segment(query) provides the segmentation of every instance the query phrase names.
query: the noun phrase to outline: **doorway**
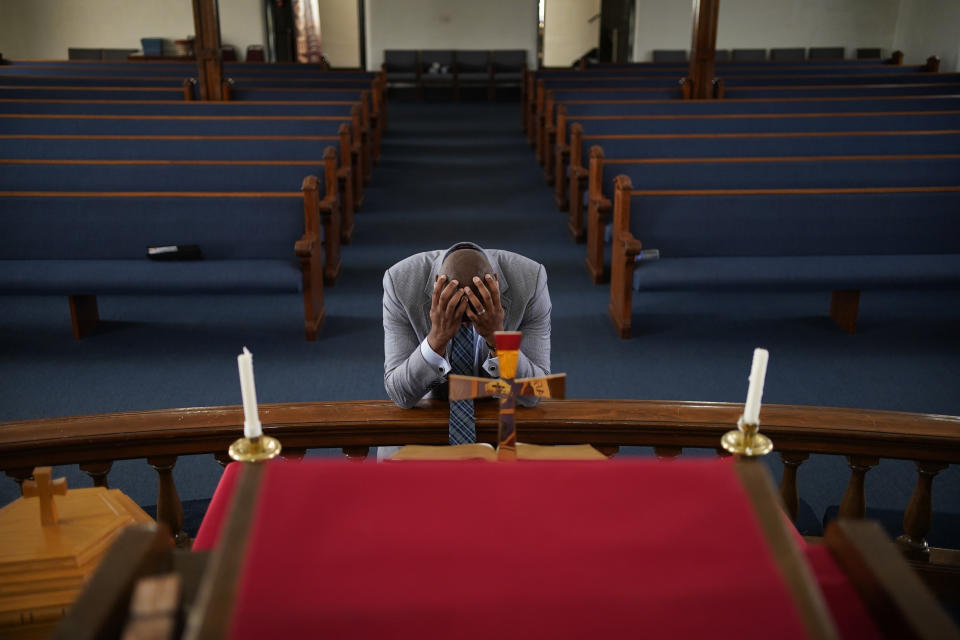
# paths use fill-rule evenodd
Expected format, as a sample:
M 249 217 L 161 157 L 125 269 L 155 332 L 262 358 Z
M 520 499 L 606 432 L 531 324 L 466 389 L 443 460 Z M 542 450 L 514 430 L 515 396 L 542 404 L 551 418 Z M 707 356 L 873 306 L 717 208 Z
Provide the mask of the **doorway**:
M 600 23 L 599 56 L 599 62 L 624 63 L 632 60 L 635 17 L 635 0 L 602 0 Z
M 601 0 L 540 0 L 540 32 L 538 56 L 542 67 L 573 67 L 583 57 L 595 58 L 600 39 L 600 28 Z

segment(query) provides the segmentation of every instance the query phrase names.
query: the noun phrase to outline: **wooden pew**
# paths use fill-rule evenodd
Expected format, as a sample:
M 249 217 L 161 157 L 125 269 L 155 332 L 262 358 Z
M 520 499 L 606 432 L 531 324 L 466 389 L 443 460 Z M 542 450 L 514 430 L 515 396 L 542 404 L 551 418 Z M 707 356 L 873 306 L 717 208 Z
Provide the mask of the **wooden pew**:
M 960 283 L 960 231 L 955 213 L 960 205 L 960 186 L 891 186 L 828 188 L 744 188 L 687 190 L 633 191 L 629 177 L 618 176 L 613 204 L 612 247 L 609 314 L 621 338 L 630 338 L 635 272 L 641 289 L 750 289 L 766 287 L 832 290 L 830 315 L 847 333 L 855 333 L 860 289 L 926 287 L 956 288 Z M 636 264 L 643 249 L 657 249 L 660 259 Z
M 567 122 L 581 121 L 582 116 L 617 115 L 655 115 L 647 111 L 651 102 L 645 95 L 648 89 L 634 87 L 586 86 L 574 84 L 571 88 L 554 87 L 546 91 L 541 112 L 536 115 L 541 128 L 535 133 L 538 159 L 544 167 L 548 183 L 553 183 L 554 173 L 552 165 L 556 147 L 565 144 Z M 726 101 L 689 101 L 695 104 L 710 105 L 696 108 L 706 115 L 747 111 L 738 106 L 748 100 L 758 105 L 773 99 L 778 103 L 805 98 L 809 101 L 837 97 L 860 98 L 864 104 L 871 98 L 950 96 L 956 93 L 960 83 L 960 74 L 896 76 L 898 80 L 886 85 L 836 85 L 836 92 L 829 88 L 834 85 L 792 84 L 773 84 L 769 86 L 745 86 L 733 89 L 730 98 L 738 101 L 732 108 L 725 105 Z M 565 108 L 572 104 L 596 106 L 594 110 L 580 108 L 575 121 Z M 673 104 L 663 109 L 662 115 L 689 113 L 688 109 Z M 781 78 L 774 79 L 784 83 L 805 81 L 822 82 L 820 78 Z M 933 83 L 912 82 L 917 79 L 937 80 Z M 600 104 L 615 105 L 619 107 L 603 109 Z M 873 76 L 864 76 L 867 81 Z M 757 109 L 763 113 L 768 109 Z
M 553 168 L 553 178 L 547 180 L 555 185 L 555 202 L 561 210 L 566 210 L 568 165 L 586 167 L 588 158 L 576 154 L 570 158 L 571 126 L 578 123 L 583 127 L 595 122 L 646 118 L 653 119 L 676 119 L 700 117 L 750 117 L 751 113 L 765 118 L 772 114 L 828 114 L 885 112 L 890 115 L 907 112 L 960 110 L 960 98 L 943 96 L 922 96 L 902 98 L 894 96 L 870 98 L 778 99 L 755 99 L 712 101 L 668 101 L 580 99 L 566 100 L 556 106 L 556 123 L 552 134 L 548 130 L 548 139 L 552 136 L 553 158 L 548 157 L 547 170 Z
M 314 341 L 325 314 L 323 299 L 324 260 L 321 247 L 322 226 L 329 230 L 325 238 L 339 240 L 335 221 L 338 217 L 336 153 L 331 146 L 325 152 L 326 170 L 322 182 L 315 176 L 304 177 L 300 191 L 249 192 L 181 191 L 0 191 L 1 211 L 9 233 L 4 236 L 0 252 L 4 259 L 0 273 L 0 286 L 5 292 L 59 294 L 69 296 L 74 335 L 78 339 L 92 331 L 98 319 L 96 300 L 97 293 L 234 292 L 303 292 L 305 339 Z M 185 262 L 152 262 L 145 254 L 147 246 L 198 244 L 205 259 Z M 59 232 L 50 237 L 50 228 Z
M 570 196 L 568 226 L 575 240 L 586 238 L 583 217 L 585 194 L 588 217 L 597 214 L 603 217 L 609 210 L 616 168 L 610 169 L 610 165 L 643 163 L 659 157 L 671 162 L 681 158 L 711 158 L 796 156 L 881 155 L 954 153 L 960 151 L 960 128 L 899 130 L 857 131 L 834 130 L 812 131 L 801 130 L 780 132 L 765 131 L 736 133 L 641 134 L 599 136 L 589 138 L 589 142 L 602 143 L 603 147 L 593 143 L 585 154 L 582 129 L 578 124 L 573 126 L 568 187 Z M 588 243 L 593 255 L 601 256 L 600 240 L 595 237 Z M 587 168 L 580 166 L 584 155 L 589 157 Z M 595 278 L 600 277 L 600 271 L 592 271 Z M 582 158 L 574 166 L 572 158 Z M 885 123 L 896 126 L 896 119 Z
M 94 161 L 72 160 L 20 160 L 0 159 L 0 191 L 55 192 L 123 191 L 157 193 L 166 191 L 213 192 L 286 192 L 298 189 L 306 175 L 331 176 L 332 184 L 338 184 L 340 176 L 335 151 L 329 146 L 324 158 L 305 162 L 293 161 L 260 162 L 242 161 L 180 160 L 107 160 Z M 341 200 L 343 192 L 339 189 L 332 194 L 338 200 L 338 207 L 322 218 L 324 254 L 324 281 L 332 287 L 336 282 L 342 264 L 340 244 L 352 235 L 353 219 L 352 210 L 348 216 Z
M 350 120 L 349 143 L 341 141 L 341 157 L 344 167 L 350 167 L 351 177 L 363 175 L 363 168 L 373 164 L 357 132 L 366 126 L 361 111 L 357 105 L 325 102 L 284 102 L 284 103 L 244 102 L 112 101 L 0 99 L 0 120 L 8 116 L 11 120 L 16 116 L 28 121 L 31 118 L 38 123 L 34 126 L 43 128 L 43 120 L 55 120 L 54 115 L 74 116 L 79 119 L 102 120 L 102 126 L 108 126 L 112 120 L 131 122 L 142 117 L 157 121 L 158 125 L 175 129 L 177 125 L 169 124 L 181 120 L 181 133 L 195 133 L 196 127 L 207 127 L 203 131 L 206 135 L 223 128 L 227 132 L 250 135 L 259 132 L 268 133 L 271 122 L 287 121 L 283 126 L 294 127 L 296 122 L 319 123 L 328 119 L 321 114 L 338 112 Z M 359 208 L 363 200 L 363 180 L 351 178 L 353 208 Z M 159 125 L 162 116 L 170 117 L 166 125 Z M 348 206 L 351 204 L 346 197 L 343 202 Z M 194 121 L 195 127 L 190 127 L 188 121 Z
M 566 70 L 541 71 L 530 74 L 525 92 L 524 125 L 532 144 L 537 149 L 541 123 L 548 127 L 553 119 L 549 101 L 549 91 L 582 89 L 593 91 L 616 89 L 624 91 L 651 91 L 653 87 L 675 86 L 681 93 L 675 97 L 681 97 L 685 86 L 681 80 L 687 70 L 674 65 L 665 66 L 621 67 L 583 72 Z M 733 84 L 761 85 L 765 82 L 790 85 L 796 84 L 825 83 L 842 84 L 861 83 L 893 85 L 903 82 L 958 82 L 945 74 L 927 74 L 919 77 L 916 72 L 927 72 L 930 64 L 911 67 L 892 67 L 888 65 L 834 65 L 830 64 L 750 65 L 718 65 L 717 74 L 729 73 Z M 723 92 L 726 82 L 719 81 L 719 91 Z
M 213 136 L 229 137 L 234 140 L 256 136 L 261 140 L 270 135 L 278 140 L 299 138 L 338 140 L 341 163 L 338 171 L 344 220 L 342 227 L 344 242 L 349 242 L 352 234 L 354 210 L 363 200 L 362 180 L 354 180 L 353 176 L 360 174 L 365 159 L 359 137 L 353 134 L 360 122 L 360 113 L 356 105 L 334 105 L 324 104 L 317 109 L 322 113 L 339 113 L 339 115 L 287 116 L 257 115 L 107 115 L 93 114 L 71 115 L 20 113 L 10 114 L 0 112 L 0 135 L 93 136 L 133 136 L 148 132 L 152 135 L 193 136 L 196 141 Z M 197 159 L 215 157 L 205 154 L 200 146 L 175 159 Z M 289 156 L 276 156 L 275 159 L 294 159 Z M 271 159 L 265 153 L 261 159 Z
M 903 130 L 957 129 L 960 122 L 960 102 L 954 109 L 846 112 L 834 113 L 823 112 L 777 113 L 715 113 L 696 115 L 657 115 L 635 114 L 613 117 L 578 118 L 576 123 L 580 126 L 577 134 L 602 144 L 621 135 L 625 141 L 630 135 L 649 134 L 672 135 L 706 133 L 730 134 L 734 133 L 791 132 L 812 132 L 842 130 L 853 132 L 864 131 L 881 131 L 893 128 Z M 550 161 L 545 164 L 545 174 L 550 176 L 548 184 L 568 174 L 567 163 L 585 166 L 585 155 L 571 159 L 567 145 L 558 144 L 547 157 Z M 566 133 L 565 123 L 557 129 Z

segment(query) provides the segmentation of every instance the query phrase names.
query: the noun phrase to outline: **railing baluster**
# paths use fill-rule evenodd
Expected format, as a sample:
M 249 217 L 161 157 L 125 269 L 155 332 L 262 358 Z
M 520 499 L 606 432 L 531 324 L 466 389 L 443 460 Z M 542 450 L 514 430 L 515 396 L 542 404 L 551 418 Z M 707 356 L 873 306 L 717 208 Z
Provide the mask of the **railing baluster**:
M 783 464 L 783 473 L 779 489 L 780 496 L 786 513 L 792 522 L 796 522 L 798 515 L 799 495 L 797 481 L 797 474 L 800 465 L 809 458 L 809 453 L 784 451 L 779 453 Z
M 681 455 L 682 453 L 682 447 L 670 446 L 654 446 L 654 452 L 656 457 L 661 460 L 671 460 Z
M 847 458 L 851 473 L 847 488 L 840 505 L 838 517 L 862 519 L 865 514 L 865 475 L 870 469 L 878 464 L 879 458 L 875 456 L 848 456 Z
M 903 525 L 905 533 L 897 538 L 896 542 L 907 555 L 916 559 L 927 559 L 929 555 L 929 547 L 925 539 L 931 528 L 932 518 L 932 483 L 935 476 L 949 465 L 945 463 L 922 461 L 915 461 L 918 477 L 916 486 L 904 514 Z
M 369 447 L 361 446 L 351 446 L 347 447 L 343 447 L 342 451 L 347 458 L 352 462 L 360 463 L 364 462 L 369 453 Z
M 596 445 L 591 445 L 605 456 L 608 458 L 612 458 L 619 453 L 620 447 L 617 445 Z
M 18 484 L 22 495 L 22 486 L 24 481 L 32 478 L 33 468 L 29 468 L 9 469 L 5 471 L 6 475 L 14 479 Z
M 92 480 L 95 487 L 100 487 L 109 488 L 107 476 L 111 469 L 113 462 L 111 459 L 106 461 L 101 461 L 82 463 L 79 466 L 80 470 L 87 474 Z
M 156 470 L 158 477 L 157 520 L 168 525 L 178 547 L 186 547 L 189 542 L 187 534 L 182 530 L 183 524 L 183 510 L 172 474 L 173 469 L 177 461 L 177 456 L 154 456 L 147 459 L 148 464 Z
M 283 447 L 281 451 L 280 456 L 286 460 L 291 461 L 301 461 L 304 457 L 306 453 L 306 448 L 293 448 Z

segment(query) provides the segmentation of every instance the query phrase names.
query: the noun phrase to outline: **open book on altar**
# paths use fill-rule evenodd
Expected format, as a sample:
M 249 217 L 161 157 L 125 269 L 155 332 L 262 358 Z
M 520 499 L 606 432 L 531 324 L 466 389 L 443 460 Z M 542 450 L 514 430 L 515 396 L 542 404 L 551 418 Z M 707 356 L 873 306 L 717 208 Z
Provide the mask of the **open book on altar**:
M 391 461 L 430 460 L 476 460 L 497 461 L 497 450 L 489 443 L 473 443 L 469 444 L 446 446 L 407 445 L 390 458 Z M 590 445 L 550 446 L 517 443 L 516 448 L 518 460 L 607 460 L 606 456 Z

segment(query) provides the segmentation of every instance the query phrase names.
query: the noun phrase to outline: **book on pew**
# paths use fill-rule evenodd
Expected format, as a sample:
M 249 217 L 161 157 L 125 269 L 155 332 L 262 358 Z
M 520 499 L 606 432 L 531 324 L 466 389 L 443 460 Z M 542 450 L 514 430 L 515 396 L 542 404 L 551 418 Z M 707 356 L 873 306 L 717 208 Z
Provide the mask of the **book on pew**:
M 472 443 L 468 444 L 446 446 L 406 445 L 390 458 L 391 461 L 428 461 L 479 460 L 495 462 L 497 458 L 497 450 L 490 443 Z M 607 460 L 606 456 L 589 444 L 562 446 L 538 445 L 517 443 L 517 459 L 522 460 Z
M 167 245 L 165 246 L 148 247 L 147 252 L 147 257 L 152 260 L 161 261 L 174 261 L 201 260 L 203 257 L 201 249 L 198 245 Z

